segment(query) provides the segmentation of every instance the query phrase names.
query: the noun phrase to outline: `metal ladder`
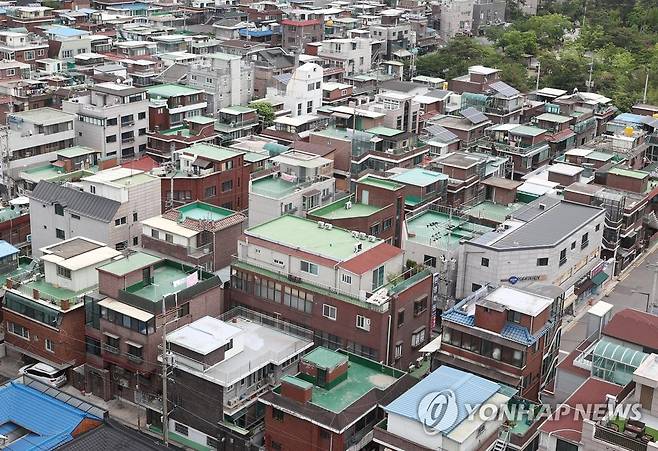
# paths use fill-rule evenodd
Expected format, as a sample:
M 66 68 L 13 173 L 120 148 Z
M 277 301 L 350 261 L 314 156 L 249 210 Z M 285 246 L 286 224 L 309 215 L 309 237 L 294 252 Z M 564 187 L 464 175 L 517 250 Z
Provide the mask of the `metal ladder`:
M 505 451 L 509 442 L 510 436 L 510 431 L 508 427 L 504 427 L 504 429 L 500 431 L 497 439 L 494 443 L 492 448 L 490 448 L 490 451 Z

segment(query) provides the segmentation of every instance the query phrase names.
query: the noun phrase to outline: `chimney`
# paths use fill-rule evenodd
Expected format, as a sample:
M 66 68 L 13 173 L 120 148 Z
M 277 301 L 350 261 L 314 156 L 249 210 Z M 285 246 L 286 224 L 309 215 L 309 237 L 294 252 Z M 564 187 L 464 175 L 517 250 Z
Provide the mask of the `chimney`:
M 70 301 L 67 299 L 65 299 L 61 301 L 60 308 L 65 311 L 69 309 L 70 307 Z
M 38 300 L 40 299 L 40 293 L 38 289 L 33 289 L 33 291 L 32 295 L 33 299 Z
M 289 398 L 301 403 L 306 403 L 311 401 L 312 399 L 313 384 L 300 378 L 288 376 L 284 376 L 281 380 L 281 395 L 287 398 Z

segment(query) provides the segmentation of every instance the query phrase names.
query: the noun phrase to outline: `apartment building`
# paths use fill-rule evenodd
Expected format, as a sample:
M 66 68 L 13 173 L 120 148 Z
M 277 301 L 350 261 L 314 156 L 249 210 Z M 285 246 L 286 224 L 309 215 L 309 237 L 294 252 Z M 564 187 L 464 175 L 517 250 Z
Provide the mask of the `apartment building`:
M 6 13 L 7 19 L 7 24 L 8 28 L 24 28 L 31 32 L 37 32 L 40 27 L 46 26 L 55 23 L 56 17 L 52 14 L 53 8 L 42 6 L 13 6 L 8 8 Z
M 223 442 L 232 441 L 234 447 L 242 446 L 246 448 L 260 445 L 265 411 L 259 403 L 259 397 L 280 384 L 282 379 L 298 374 L 300 360 L 306 351 L 313 346 L 313 336 L 311 331 L 244 309 L 236 308 L 217 318 L 207 316 L 167 334 L 167 344 L 175 362 L 172 376 L 171 399 L 187 399 L 191 401 L 185 410 L 175 408 L 170 417 L 170 430 L 202 446 L 217 447 Z
M 0 33 L 0 59 L 10 61 L 15 61 L 31 65 L 32 70 L 36 69 L 36 59 L 47 57 L 49 46 L 47 40 L 39 36 L 34 36 L 24 32 L 2 30 Z
M 138 170 L 118 167 L 98 172 L 94 175 L 81 179 L 79 184 L 82 188 L 63 185 L 47 181 L 40 181 L 29 196 L 32 221 L 31 228 L 31 239 L 35 249 L 58 242 L 72 236 L 87 236 L 120 250 L 140 244 L 141 229 L 140 220 L 160 214 L 160 179 Z
M 149 126 L 149 105 L 145 89 L 114 82 L 97 83 L 88 89 L 88 94 L 65 100 L 62 104 L 63 111 L 76 114 L 75 128 L 77 132 L 77 144 L 100 150 L 102 158 L 111 158 L 119 160 L 130 159 L 145 152 L 147 144 L 147 130 Z
M 323 61 L 323 67 L 338 67 L 343 69 L 343 75 L 348 76 L 366 73 L 371 70 L 373 58 L 373 40 L 365 38 L 345 38 L 341 39 L 328 39 L 321 42 L 321 46 L 316 55 Z
M 290 116 L 295 117 L 310 114 L 315 114 L 322 105 L 322 90 L 323 68 L 317 64 L 313 63 L 305 63 L 293 71 L 291 75 L 287 74 L 283 74 L 275 78 L 277 82 L 273 88 L 268 89 L 268 97 L 272 97 L 275 99 L 282 98 L 284 105 L 284 109 L 290 112 Z
M 187 84 L 191 88 L 203 90 L 205 94 L 205 99 L 207 104 L 205 114 L 215 116 L 222 108 L 249 104 L 253 97 L 253 62 L 245 61 L 239 56 L 220 53 L 212 53 L 204 55 L 188 65 Z
M 344 351 L 333 351 L 324 347 L 319 347 L 302 357 L 297 374 L 284 376 L 277 391 L 270 391 L 260 398 L 265 407 L 265 445 L 267 449 L 295 449 L 300 443 L 319 449 L 363 449 L 371 442 L 373 428 L 383 417 L 383 413 L 376 405 L 400 395 L 412 385 L 414 379 L 403 372 Z
M 239 213 L 199 201 L 196 201 L 166 212 L 165 214 L 142 220 L 142 247 L 146 250 L 188 263 L 194 266 L 199 266 L 210 272 L 219 270 L 230 265 L 232 257 L 237 251 L 237 240 L 245 228 L 246 217 Z
M 150 102 L 149 111 L 149 128 L 152 130 L 166 130 L 179 125 L 183 124 L 184 120 L 196 116 L 203 115 L 206 110 L 207 104 L 204 91 L 200 89 L 174 84 L 155 85 L 147 89 L 148 98 Z
M 86 390 L 105 399 L 117 397 L 159 410 L 155 415 L 160 419 L 162 407 L 161 386 L 158 358 L 161 352 L 162 334 L 209 315 L 217 317 L 223 309 L 223 294 L 219 277 L 188 265 L 141 252 L 135 252 L 98 268 L 98 294 L 85 302 L 86 365 L 84 370 Z M 147 423 L 153 424 L 151 417 L 147 416 Z
M 538 402 L 540 392 L 554 381 L 559 349 L 564 296 L 564 291 L 556 286 L 534 284 L 520 289 L 513 287 L 501 287 L 491 290 L 484 288 L 443 313 L 441 317 L 443 329 L 441 349 L 434 354 L 434 364 L 459 368 L 505 384 L 518 389 L 521 397 Z
M 307 9 L 293 9 L 286 12 L 286 18 L 280 21 L 282 34 L 282 44 L 284 49 L 303 49 L 307 43 L 322 41 L 324 34 L 324 21 L 323 14 Z
M 439 3 L 439 8 L 440 12 L 439 27 L 438 31 L 441 37 L 446 40 L 458 35 L 472 35 L 474 28 L 474 0 L 445 0 Z
M 377 14 L 382 18 L 378 21 L 368 24 L 368 29 L 370 33 L 370 37 L 377 40 L 384 41 L 384 45 L 382 59 L 389 61 L 395 59 L 395 52 L 403 51 L 401 55 L 407 55 L 403 52 L 410 48 L 412 40 L 412 35 L 413 27 L 411 23 L 401 20 L 403 12 L 401 9 L 387 9 Z
M 172 152 L 172 163 L 176 170 L 175 174 L 165 174 L 161 177 L 162 183 L 162 210 L 166 211 L 172 208 L 197 200 L 231 210 L 238 211 L 246 209 L 248 204 L 249 170 L 244 161 L 244 152 L 204 143 L 198 143 L 186 148 Z
M 239 241 L 237 258 L 232 265 L 231 303 L 271 314 L 277 314 L 283 319 L 313 329 L 315 336 L 315 343 L 335 349 L 342 348 L 377 361 L 382 361 L 398 368 L 407 368 L 416 359 L 418 350 L 429 339 L 431 282 L 429 271 L 403 273 L 404 257 L 401 250 L 373 237 L 290 215 L 286 215 L 246 230 L 243 239 Z
M 216 114 L 217 119 L 214 125 L 214 129 L 218 136 L 217 138 L 219 143 L 231 143 L 238 139 L 251 136 L 260 123 L 257 110 L 254 108 L 237 105 L 221 108 Z
M 495 230 L 463 243 L 460 249 L 457 288 L 457 297 L 462 298 L 488 284 L 502 284 L 523 287 L 533 282 L 539 282 L 557 285 L 569 293 L 565 302 L 565 308 L 576 309 L 579 299 L 570 291 L 580 279 L 587 276 L 601 263 L 600 254 L 605 213 L 603 209 L 544 196 L 512 213 L 510 218 Z
M 472 107 L 482 112 L 495 124 L 519 124 L 521 121 L 521 114 L 524 103 L 524 99 L 519 91 L 515 88 L 501 81 L 495 81 L 483 86 L 483 91 L 475 93 L 466 91 L 461 94 L 461 109 Z M 472 77 L 475 75 L 468 74 Z
M 215 119 L 207 116 L 193 116 L 184 120 L 182 124 L 169 129 L 160 130 L 158 126 L 156 130 L 151 130 L 147 131 L 147 148 L 146 152 L 153 158 L 158 161 L 163 162 L 170 160 L 172 152 L 189 147 L 197 143 L 214 142 L 219 134 L 214 130 Z
M 89 31 L 69 27 L 60 25 L 54 25 L 43 28 L 43 34 L 49 39 L 49 57 L 65 62 L 74 62 L 74 56 L 81 54 L 87 54 L 91 52 L 91 35 Z
M 457 94 L 462 94 L 466 92 L 475 93 L 482 93 L 486 91 L 491 83 L 494 83 L 500 80 L 500 70 L 498 69 L 476 65 L 468 68 L 468 74 L 451 79 L 448 83 L 448 89 Z
M 97 267 L 104 264 L 121 255 L 120 252 L 97 241 L 81 237 L 75 237 L 55 244 L 39 249 L 44 267 L 43 274 L 27 271 L 8 278 L 6 282 L 3 306 L 6 335 L 6 343 L 21 354 L 60 369 L 70 369 L 85 362 L 84 347 L 84 324 L 85 320 L 84 303 L 85 295 L 95 290 L 98 284 Z
M 373 102 L 362 104 L 360 108 L 385 115 L 381 125 L 390 128 L 411 133 L 418 133 L 418 118 L 420 114 L 420 104 L 414 101 L 414 95 L 405 93 L 385 91 L 376 95 Z
M 333 200 L 336 192 L 332 160 L 309 153 L 294 150 L 283 153 L 271 159 L 275 166 L 273 171 L 259 178 L 254 178 L 249 181 L 249 227 L 254 226 L 287 214 L 304 217 L 309 210 L 327 204 Z

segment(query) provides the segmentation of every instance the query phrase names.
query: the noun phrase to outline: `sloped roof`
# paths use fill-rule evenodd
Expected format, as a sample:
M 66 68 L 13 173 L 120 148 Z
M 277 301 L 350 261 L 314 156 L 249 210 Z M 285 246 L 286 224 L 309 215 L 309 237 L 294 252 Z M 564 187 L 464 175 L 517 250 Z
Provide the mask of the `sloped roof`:
M 393 246 L 387 243 L 382 243 L 340 264 L 342 268 L 354 274 L 360 275 L 379 266 L 402 252 L 399 248 Z
M 110 222 L 113 218 L 121 204 L 117 201 L 93 194 L 46 181 L 40 181 L 36 186 L 30 196 L 31 199 L 51 204 L 59 203 L 71 212 L 94 219 L 105 222 Z
M 617 339 L 626 342 L 631 343 L 655 350 L 658 350 L 658 334 L 655 333 L 658 328 L 658 315 L 648 313 L 633 309 L 627 308 L 616 313 L 608 323 L 603 330 L 603 335 Z

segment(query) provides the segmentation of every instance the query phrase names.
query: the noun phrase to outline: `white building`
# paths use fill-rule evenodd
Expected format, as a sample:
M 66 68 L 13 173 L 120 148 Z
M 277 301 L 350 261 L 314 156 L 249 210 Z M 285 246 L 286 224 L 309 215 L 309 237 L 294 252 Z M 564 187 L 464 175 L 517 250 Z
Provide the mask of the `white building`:
M 64 111 L 76 114 L 76 129 L 78 133 L 77 142 L 81 145 L 100 150 L 103 158 L 112 157 L 119 159 L 131 158 L 145 150 L 147 141 L 148 117 L 149 103 L 147 99 L 145 89 L 112 82 L 107 82 L 95 85 L 89 88 L 89 94 L 64 101 L 62 107 Z
M 33 249 L 38 249 L 74 236 L 86 236 L 120 250 L 138 245 L 141 232 L 141 220 L 160 214 L 161 196 L 160 179 L 138 170 L 118 167 L 98 172 L 92 176 L 84 178 L 74 186 L 62 185 L 45 181 L 39 182 L 30 195 L 31 217 L 31 232 Z
M 314 63 L 306 63 L 296 69 L 287 83 L 284 91 L 276 93 L 283 98 L 284 104 L 284 109 L 289 110 L 292 117 L 308 114 L 314 114 L 322 105 L 322 91 L 323 71 L 322 67 Z
M 285 214 L 292 214 L 303 218 L 308 210 L 328 204 L 334 200 L 335 190 L 335 180 L 332 176 L 333 172 L 333 164 L 332 160 L 308 153 L 299 151 L 289 151 L 272 158 L 272 162 L 277 165 L 279 170 L 264 177 L 250 180 L 249 193 L 249 226 L 252 227 Z
M 516 211 L 494 231 L 487 233 L 463 243 L 460 249 L 458 263 L 457 298 L 465 297 L 486 284 L 498 285 L 503 284 L 522 286 L 538 281 L 559 286 L 567 292 L 565 306 L 566 308 L 575 283 L 588 274 L 597 265 L 601 263 L 600 252 L 605 211 L 597 207 L 582 205 L 545 196 Z
M 369 72 L 371 68 L 373 40 L 365 38 L 353 38 L 349 39 L 330 39 L 322 41 L 318 56 L 322 59 L 330 66 L 341 67 L 345 70 L 344 75 L 349 76 Z

